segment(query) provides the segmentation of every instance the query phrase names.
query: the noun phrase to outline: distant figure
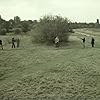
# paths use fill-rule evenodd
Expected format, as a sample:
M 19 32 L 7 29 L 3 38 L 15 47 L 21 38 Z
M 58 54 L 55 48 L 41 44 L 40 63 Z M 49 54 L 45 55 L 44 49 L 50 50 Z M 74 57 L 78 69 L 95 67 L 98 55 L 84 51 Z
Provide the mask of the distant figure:
M 83 48 L 85 48 L 85 38 L 81 38 L 83 42 Z
M 59 40 L 58 35 L 55 39 L 55 46 L 58 47 L 59 47 Z
M 17 44 L 17 48 L 19 48 L 20 40 L 18 39 L 20 38 L 16 39 Z
M 3 49 L 2 40 L 0 40 L 0 44 L 3 51 Z
M 16 39 L 12 38 L 12 48 L 15 48 L 15 40 Z
M 91 43 L 92 47 L 94 47 L 94 42 L 95 40 L 92 36 Z

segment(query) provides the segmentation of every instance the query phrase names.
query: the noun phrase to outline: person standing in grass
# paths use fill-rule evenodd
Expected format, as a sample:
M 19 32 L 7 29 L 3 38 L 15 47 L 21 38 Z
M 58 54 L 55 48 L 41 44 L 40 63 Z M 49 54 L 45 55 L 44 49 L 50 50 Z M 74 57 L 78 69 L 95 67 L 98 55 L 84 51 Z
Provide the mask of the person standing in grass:
M 15 40 L 16 39 L 12 38 L 12 48 L 15 48 Z
M 94 44 L 95 40 L 92 36 L 91 43 L 92 47 L 94 47 Z
M 17 44 L 17 48 L 19 48 L 20 40 L 18 39 L 20 38 L 16 39 Z
M 3 51 L 3 49 L 2 40 L 0 40 L 0 44 Z
M 85 48 L 85 38 L 81 38 L 83 42 L 83 48 Z
M 58 35 L 55 39 L 55 47 L 59 47 L 59 38 Z

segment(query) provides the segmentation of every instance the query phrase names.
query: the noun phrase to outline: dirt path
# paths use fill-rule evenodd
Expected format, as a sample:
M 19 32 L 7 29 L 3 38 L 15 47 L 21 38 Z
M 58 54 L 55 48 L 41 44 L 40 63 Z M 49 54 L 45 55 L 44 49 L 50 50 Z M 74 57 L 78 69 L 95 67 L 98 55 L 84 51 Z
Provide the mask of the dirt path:
M 80 34 L 88 37 L 92 35 L 87 34 L 83 32 L 77 32 L 75 33 Z

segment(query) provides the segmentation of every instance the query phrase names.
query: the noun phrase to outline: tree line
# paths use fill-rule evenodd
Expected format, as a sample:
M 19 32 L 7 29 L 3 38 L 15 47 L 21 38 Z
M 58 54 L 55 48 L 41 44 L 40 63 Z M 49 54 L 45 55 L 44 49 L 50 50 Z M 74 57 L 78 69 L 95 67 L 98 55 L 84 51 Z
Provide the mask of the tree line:
M 10 19 L 9 21 L 4 20 L 0 15 L 0 35 L 6 35 L 6 33 L 11 33 L 11 32 L 15 34 L 21 34 L 22 32 L 27 33 L 29 31 L 33 30 L 33 35 L 34 39 L 32 39 L 36 42 L 41 42 L 54 43 L 54 38 L 58 36 L 60 40 L 60 42 L 67 42 L 68 40 L 69 35 L 71 35 L 71 33 L 74 33 L 73 29 L 82 28 L 98 28 L 100 27 L 99 20 L 98 18 L 96 23 L 82 23 L 72 22 L 68 19 L 65 16 L 65 18 L 61 16 L 57 16 L 47 15 L 45 16 L 44 16 L 37 21 L 38 20 L 24 20 L 23 22 L 19 16 L 15 16 L 14 19 Z
M 25 33 L 29 31 L 34 28 L 34 27 L 37 23 L 38 22 L 40 21 L 34 20 L 27 20 L 21 21 L 21 18 L 19 16 L 15 16 L 14 19 L 10 19 L 9 21 L 4 20 L 0 15 L 0 35 L 5 35 L 7 33 L 11 32 L 15 32 L 15 34 L 20 34 L 21 32 L 25 32 Z M 96 28 L 100 27 L 99 20 L 98 18 L 96 23 L 82 23 L 78 22 L 80 23 L 76 22 L 71 22 L 71 20 L 68 24 L 68 25 L 70 28 L 70 29 L 85 28 Z M 41 22 L 41 17 L 40 20 Z
M 9 21 L 4 20 L 0 15 L 0 35 L 6 35 L 6 33 L 14 32 L 16 34 L 20 34 L 22 32 L 26 33 L 27 32 L 31 30 L 33 26 L 37 21 L 35 20 L 31 21 L 33 20 L 27 20 L 21 21 L 21 18 L 19 16 L 15 16 L 14 19 L 10 19 Z

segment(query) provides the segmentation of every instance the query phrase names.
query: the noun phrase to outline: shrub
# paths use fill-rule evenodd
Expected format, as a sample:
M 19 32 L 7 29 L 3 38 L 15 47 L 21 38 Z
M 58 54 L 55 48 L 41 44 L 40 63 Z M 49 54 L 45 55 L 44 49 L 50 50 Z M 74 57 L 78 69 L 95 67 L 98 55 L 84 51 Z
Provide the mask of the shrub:
M 2 29 L 0 29 L 0 35 L 6 35 L 7 30 L 4 28 Z
M 22 32 L 26 32 L 25 33 L 29 31 L 30 31 L 30 25 L 27 21 L 23 21 L 21 25 L 22 31 Z
M 40 20 L 37 24 L 36 26 L 35 24 L 35 29 L 34 27 L 35 33 L 38 33 L 33 37 L 35 37 L 35 41 L 44 42 L 53 43 L 56 36 L 59 36 L 60 41 L 63 42 L 68 41 L 68 38 L 70 34 L 69 34 L 71 29 L 70 28 L 69 24 L 70 22 L 67 18 L 63 18 L 60 16 L 44 16 L 44 17 L 40 19 Z
M 20 28 L 16 28 L 14 31 L 15 34 L 21 34 L 21 29 Z

